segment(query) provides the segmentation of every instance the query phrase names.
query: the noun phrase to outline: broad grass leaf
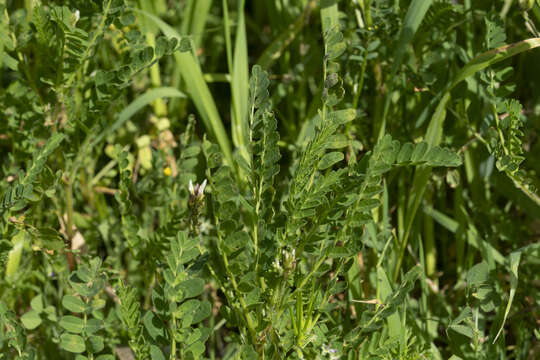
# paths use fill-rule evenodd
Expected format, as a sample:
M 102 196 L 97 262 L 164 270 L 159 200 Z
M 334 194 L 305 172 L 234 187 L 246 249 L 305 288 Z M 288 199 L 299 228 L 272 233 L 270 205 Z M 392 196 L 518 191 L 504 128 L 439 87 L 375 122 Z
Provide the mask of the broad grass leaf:
M 377 266 L 377 289 L 380 296 L 379 300 L 384 303 L 389 302 L 394 292 L 386 274 L 384 270 L 381 266 Z M 392 306 L 387 306 L 381 315 L 381 318 L 387 318 L 388 325 L 390 336 L 396 336 L 400 334 L 401 330 L 401 325 L 400 316 Z
M 192 52 L 184 51 L 186 52 L 175 52 L 174 55 L 182 76 L 190 92 L 190 96 L 199 112 L 207 130 L 211 135 L 215 136 L 228 164 L 232 166 L 233 160 L 229 139 L 212 95 L 204 79 L 200 66 Z M 190 41 L 182 36 L 172 27 L 156 16 L 143 10 L 134 9 L 135 12 L 140 14 L 158 27 L 167 37 Z

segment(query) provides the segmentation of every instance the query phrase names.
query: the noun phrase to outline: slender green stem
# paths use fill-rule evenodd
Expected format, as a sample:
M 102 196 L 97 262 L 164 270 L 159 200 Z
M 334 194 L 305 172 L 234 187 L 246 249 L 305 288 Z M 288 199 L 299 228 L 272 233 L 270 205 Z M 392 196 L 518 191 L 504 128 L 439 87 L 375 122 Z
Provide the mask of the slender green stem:
M 170 360 L 176 360 L 176 348 L 175 329 L 176 331 L 174 324 L 170 330 L 171 343 L 171 347 Z M 173 323 L 177 320 L 173 319 L 172 323 Z
M 424 224 L 424 242 L 426 271 L 426 275 L 430 277 L 434 275 L 436 270 L 436 258 L 437 260 L 435 242 L 434 223 L 433 219 L 429 214 L 425 214 L 423 218 Z M 426 203 L 433 207 L 433 192 L 430 188 L 425 196 Z
M 240 292 L 236 279 L 233 273 L 230 269 L 228 257 L 226 253 L 222 248 L 223 240 L 221 235 L 219 231 L 217 232 L 218 236 L 218 250 L 221 255 L 222 259 L 226 272 L 230 279 L 239 302 L 246 320 L 251 339 L 253 345 L 257 345 L 257 339 L 255 327 L 253 320 L 250 313 L 247 308 L 247 305 L 243 296 L 242 292 Z M 215 214 L 216 226 L 219 226 L 219 220 Z
M 228 8 L 227 0 L 222 0 L 223 17 L 224 17 L 223 21 L 225 40 L 226 50 L 227 66 L 228 64 L 229 73 L 231 73 L 233 68 L 232 53 L 232 49 L 230 29 L 231 24 L 230 23 Z
M 66 231 L 70 244 L 73 237 L 73 223 L 74 225 L 73 216 L 73 195 L 72 180 L 68 178 L 66 186 L 66 212 L 67 216 L 66 227 Z

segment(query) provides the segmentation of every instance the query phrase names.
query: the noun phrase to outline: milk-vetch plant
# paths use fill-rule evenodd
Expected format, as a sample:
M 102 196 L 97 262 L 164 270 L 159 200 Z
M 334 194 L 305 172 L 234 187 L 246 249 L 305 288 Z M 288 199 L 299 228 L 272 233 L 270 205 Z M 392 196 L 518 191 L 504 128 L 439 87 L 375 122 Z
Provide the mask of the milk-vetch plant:
M 538 267 L 540 203 L 538 196 L 540 105 L 536 65 L 539 61 L 540 2 L 536 1 L 478 0 L 355 0 L 293 1 L 129 0 L 9 1 L 0 1 L 0 269 L 0 359 L 317 359 L 537 359 L 540 353 Z

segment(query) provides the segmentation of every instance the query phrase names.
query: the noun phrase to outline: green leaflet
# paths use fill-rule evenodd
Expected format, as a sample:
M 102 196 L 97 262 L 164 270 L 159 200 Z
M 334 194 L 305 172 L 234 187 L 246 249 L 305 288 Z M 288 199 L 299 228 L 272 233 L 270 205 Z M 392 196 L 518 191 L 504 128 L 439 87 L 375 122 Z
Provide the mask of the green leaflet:
M 339 162 L 343 160 L 345 155 L 341 152 L 331 152 L 326 154 L 321 158 L 321 159 L 318 165 L 319 170 L 325 170 Z
M 32 195 L 33 189 L 33 184 L 37 179 L 38 176 L 41 172 L 48 158 L 53 152 L 62 142 L 66 136 L 61 133 L 54 133 L 40 149 L 35 151 L 34 153 L 32 162 L 30 166 L 27 170 L 25 176 L 21 179 L 19 183 L 9 187 L 4 194 L 1 202 L 3 208 L 10 208 L 18 201 L 26 199 L 33 199 Z
M 60 340 L 60 345 L 63 349 L 72 353 L 83 353 L 86 349 L 85 343 L 83 338 L 79 335 L 69 334 L 66 333 L 61 335 Z
M 274 179 L 279 171 L 278 161 L 282 158 L 278 147 L 279 135 L 277 131 L 277 122 L 272 111 L 272 106 L 268 89 L 269 83 L 268 75 L 258 64 L 252 68 L 252 75 L 250 81 L 249 116 L 250 134 L 249 132 L 250 146 L 250 157 L 248 167 L 251 173 L 250 187 L 252 188 L 253 196 L 252 206 L 255 210 L 256 214 L 257 222 L 271 222 L 271 215 L 268 211 L 271 207 L 274 192 L 273 185 Z

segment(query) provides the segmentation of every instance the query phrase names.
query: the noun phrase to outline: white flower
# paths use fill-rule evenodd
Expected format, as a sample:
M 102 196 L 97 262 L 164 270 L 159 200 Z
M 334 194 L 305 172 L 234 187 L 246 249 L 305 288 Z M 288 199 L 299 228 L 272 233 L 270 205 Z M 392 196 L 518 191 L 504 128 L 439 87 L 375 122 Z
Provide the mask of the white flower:
M 78 21 L 79 21 L 80 17 L 80 12 L 77 8 L 74 13 L 73 13 L 71 18 L 72 26 L 75 26 Z
M 213 227 L 211 223 L 206 219 L 205 219 L 200 223 L 199 228 L 200 233 L 205 234 L 209 234 L 210 231 Z
M 200 186 L 199 189 L 199 195 L 202 195 L 204 192 L 204 190 L 207 184 L 207 181 L 206 178 Z
M 192 196 L 197 198 L 201 201 L 204 196 L 204 191 L 207 184 L 207 180 L 206 179 L 200 184 L 195 184 L 195 187 L 190 179 L 189 184 L 189 188 L 188 186 L 189 191 Z

